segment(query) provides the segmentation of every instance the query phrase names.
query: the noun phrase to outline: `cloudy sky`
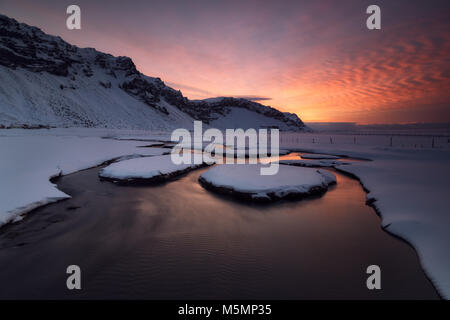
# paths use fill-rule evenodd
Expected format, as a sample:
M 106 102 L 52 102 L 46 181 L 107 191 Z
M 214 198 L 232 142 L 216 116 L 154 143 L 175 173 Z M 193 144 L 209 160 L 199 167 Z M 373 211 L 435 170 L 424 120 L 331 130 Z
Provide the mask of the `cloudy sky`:
M 113 0 L 41 1 L 0 0 L 0 12 L 23 22 L 39 27 L 48 33 L 58 35 L 70 43 L 83 47 L 91 47 L 116 55 L 130 56 L 142 73 L 158 77 L 193 99 L 215 96 L 242 96 L 256 99 L 285 111 L 296 112 L 304 121 L 352 121 L 363 123 L 450 122 L 450 1 L 431 0 L 427 1 L 400 0 L 394 1 L 370 0 L 263 1 L 231 0 L 138 0 L 119 1 Z M 66 7 L 70 4 L 79 4 L 82 15 L 82 30 L 66 30 Z M 381 7 L 382 30 L 368 30 L 366 26 L 366 7 L 374 3 Z

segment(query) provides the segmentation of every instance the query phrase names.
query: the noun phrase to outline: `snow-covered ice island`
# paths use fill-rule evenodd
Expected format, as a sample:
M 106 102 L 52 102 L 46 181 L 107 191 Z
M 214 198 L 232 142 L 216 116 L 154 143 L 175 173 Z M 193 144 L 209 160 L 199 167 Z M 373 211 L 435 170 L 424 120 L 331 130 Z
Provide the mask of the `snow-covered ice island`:
M 139 184 L 156 183 L 166 181 L 205 165 L 206 164 L 174 164 L 171 160 L 171 155 L 161 155 L 163 156 L 143 157 L 120 161 L 109 165 L 106 167 L 100 170 L 99 175 L 102 179 L 109 180 L 117 183 L 126 184 Z
M 199 182 L 208 189 L 221 193 L 228 194 L 243 199 L 254 201 L 263 202 L 272 201 L 284 198 L 301 198 L 313 195 L 323 194 L 327 189 L 329 185 L 336 183 L 336 177 L 330 172 L 324 170 L 280 165 L 278 173 L 274 175 L 261 175 L 260 172 L 262 164 L 226 164 L 213 167 L 199 177 Z

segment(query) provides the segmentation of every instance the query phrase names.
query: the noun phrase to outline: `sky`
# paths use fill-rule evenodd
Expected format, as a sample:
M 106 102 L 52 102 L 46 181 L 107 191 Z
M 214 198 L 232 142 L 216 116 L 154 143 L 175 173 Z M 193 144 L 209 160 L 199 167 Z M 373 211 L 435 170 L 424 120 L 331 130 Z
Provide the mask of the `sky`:
M 140 72 L 150 76 L 159 77 L 167 84 L 181 91 L 190 99 L 224 96 L 246 97 L 287 112 L 294 112 L 305 121 L 379 123 L 450 122 L 450 1 L 376 0 L 297 0 L 293 1 L 247 0 L 135 0 L 121 1 L 113 0 L 41 1 L 0 0 L 0 12 L 28 24 L 36 26 L 48 33 L 61 36 L 64 40 L 81 47 L 93 47 L 100 51 L 132 58 Z M 81 7 L 81 30 L 67 30 L 66 25 L 66 7 L 75 3 Z M 369 30 L 366 26 L 366 7 L 376 3 L 381 9 L 381 30 Z

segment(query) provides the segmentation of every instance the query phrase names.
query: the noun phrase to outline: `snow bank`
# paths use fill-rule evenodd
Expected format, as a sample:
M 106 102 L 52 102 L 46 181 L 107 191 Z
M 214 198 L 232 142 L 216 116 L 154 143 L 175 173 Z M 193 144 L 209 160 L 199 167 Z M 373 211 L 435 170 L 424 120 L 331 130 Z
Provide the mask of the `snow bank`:
M 272 176 L 264 175 L 260 175 L 261 164 L 227 164 L 215 166 L 201 175 L 199 179 L 200 183 L 207 188 L 217 192 L 229 194 L 249 200 L 258 201 L 271 201 L 286 197 L 293 198 L 300 198 L 314 194 L 319 194 L 325 192 L 330 184 L 336 183 L 336 177 L 328 171 L 280 165 L 278 173 Z
M 183 164 L 177 165 L 172 162 L 170 155 L 163 155 L 165 156 L 144 157 L 121 161 L 111 164 L 100 171 L 99 175 L 102 178 L 116 182 L 127 183 L 138 183 L 159 182 L 164 181 L 202 166 L 204 164 Z
M 109 160 L 124 157 L 128 158 L 132 157 L 161 155 L 170 151 L 163 148 L 137 148 L 143 142 L 129 141 L 120 141 L 95 137 L 89 137 L 72 135 L 77 131 L 71 128 L 71 135 L 52 135 L 53 130 L 1 130 L 0 145 L 0 226 L 16 219 L 21 215 L 43 205 L 70 197 L 70 196 L 58 190 L 54 184 L 48 180 L 52 177 L 68 174 L 99 165 Z

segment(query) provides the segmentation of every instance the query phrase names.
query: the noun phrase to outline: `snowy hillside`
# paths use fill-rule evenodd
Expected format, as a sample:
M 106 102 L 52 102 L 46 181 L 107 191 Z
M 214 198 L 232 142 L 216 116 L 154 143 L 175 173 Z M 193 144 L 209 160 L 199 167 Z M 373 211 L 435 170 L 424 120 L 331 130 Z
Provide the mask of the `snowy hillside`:
M 91 48 L 79 48 L 69 44 L 58 37 L 48 35 L 37 28 L 20 23 L 0 14 L 0 127 L 17 126 L 96 127 L 162 130 L 168 130 L 181 127 L 191 128 L 195 119 L 219 128 L 277 127 L 283 130 L 299 131 L 306 129 L 302 121 L 294 114 L 283 113 L 275 109 L 244 99 L 224 98 L 190 101 L 178 91 L 166 86 L 161 79 L 148 77 L 139 72 L 129 57 L 114 57 Z

